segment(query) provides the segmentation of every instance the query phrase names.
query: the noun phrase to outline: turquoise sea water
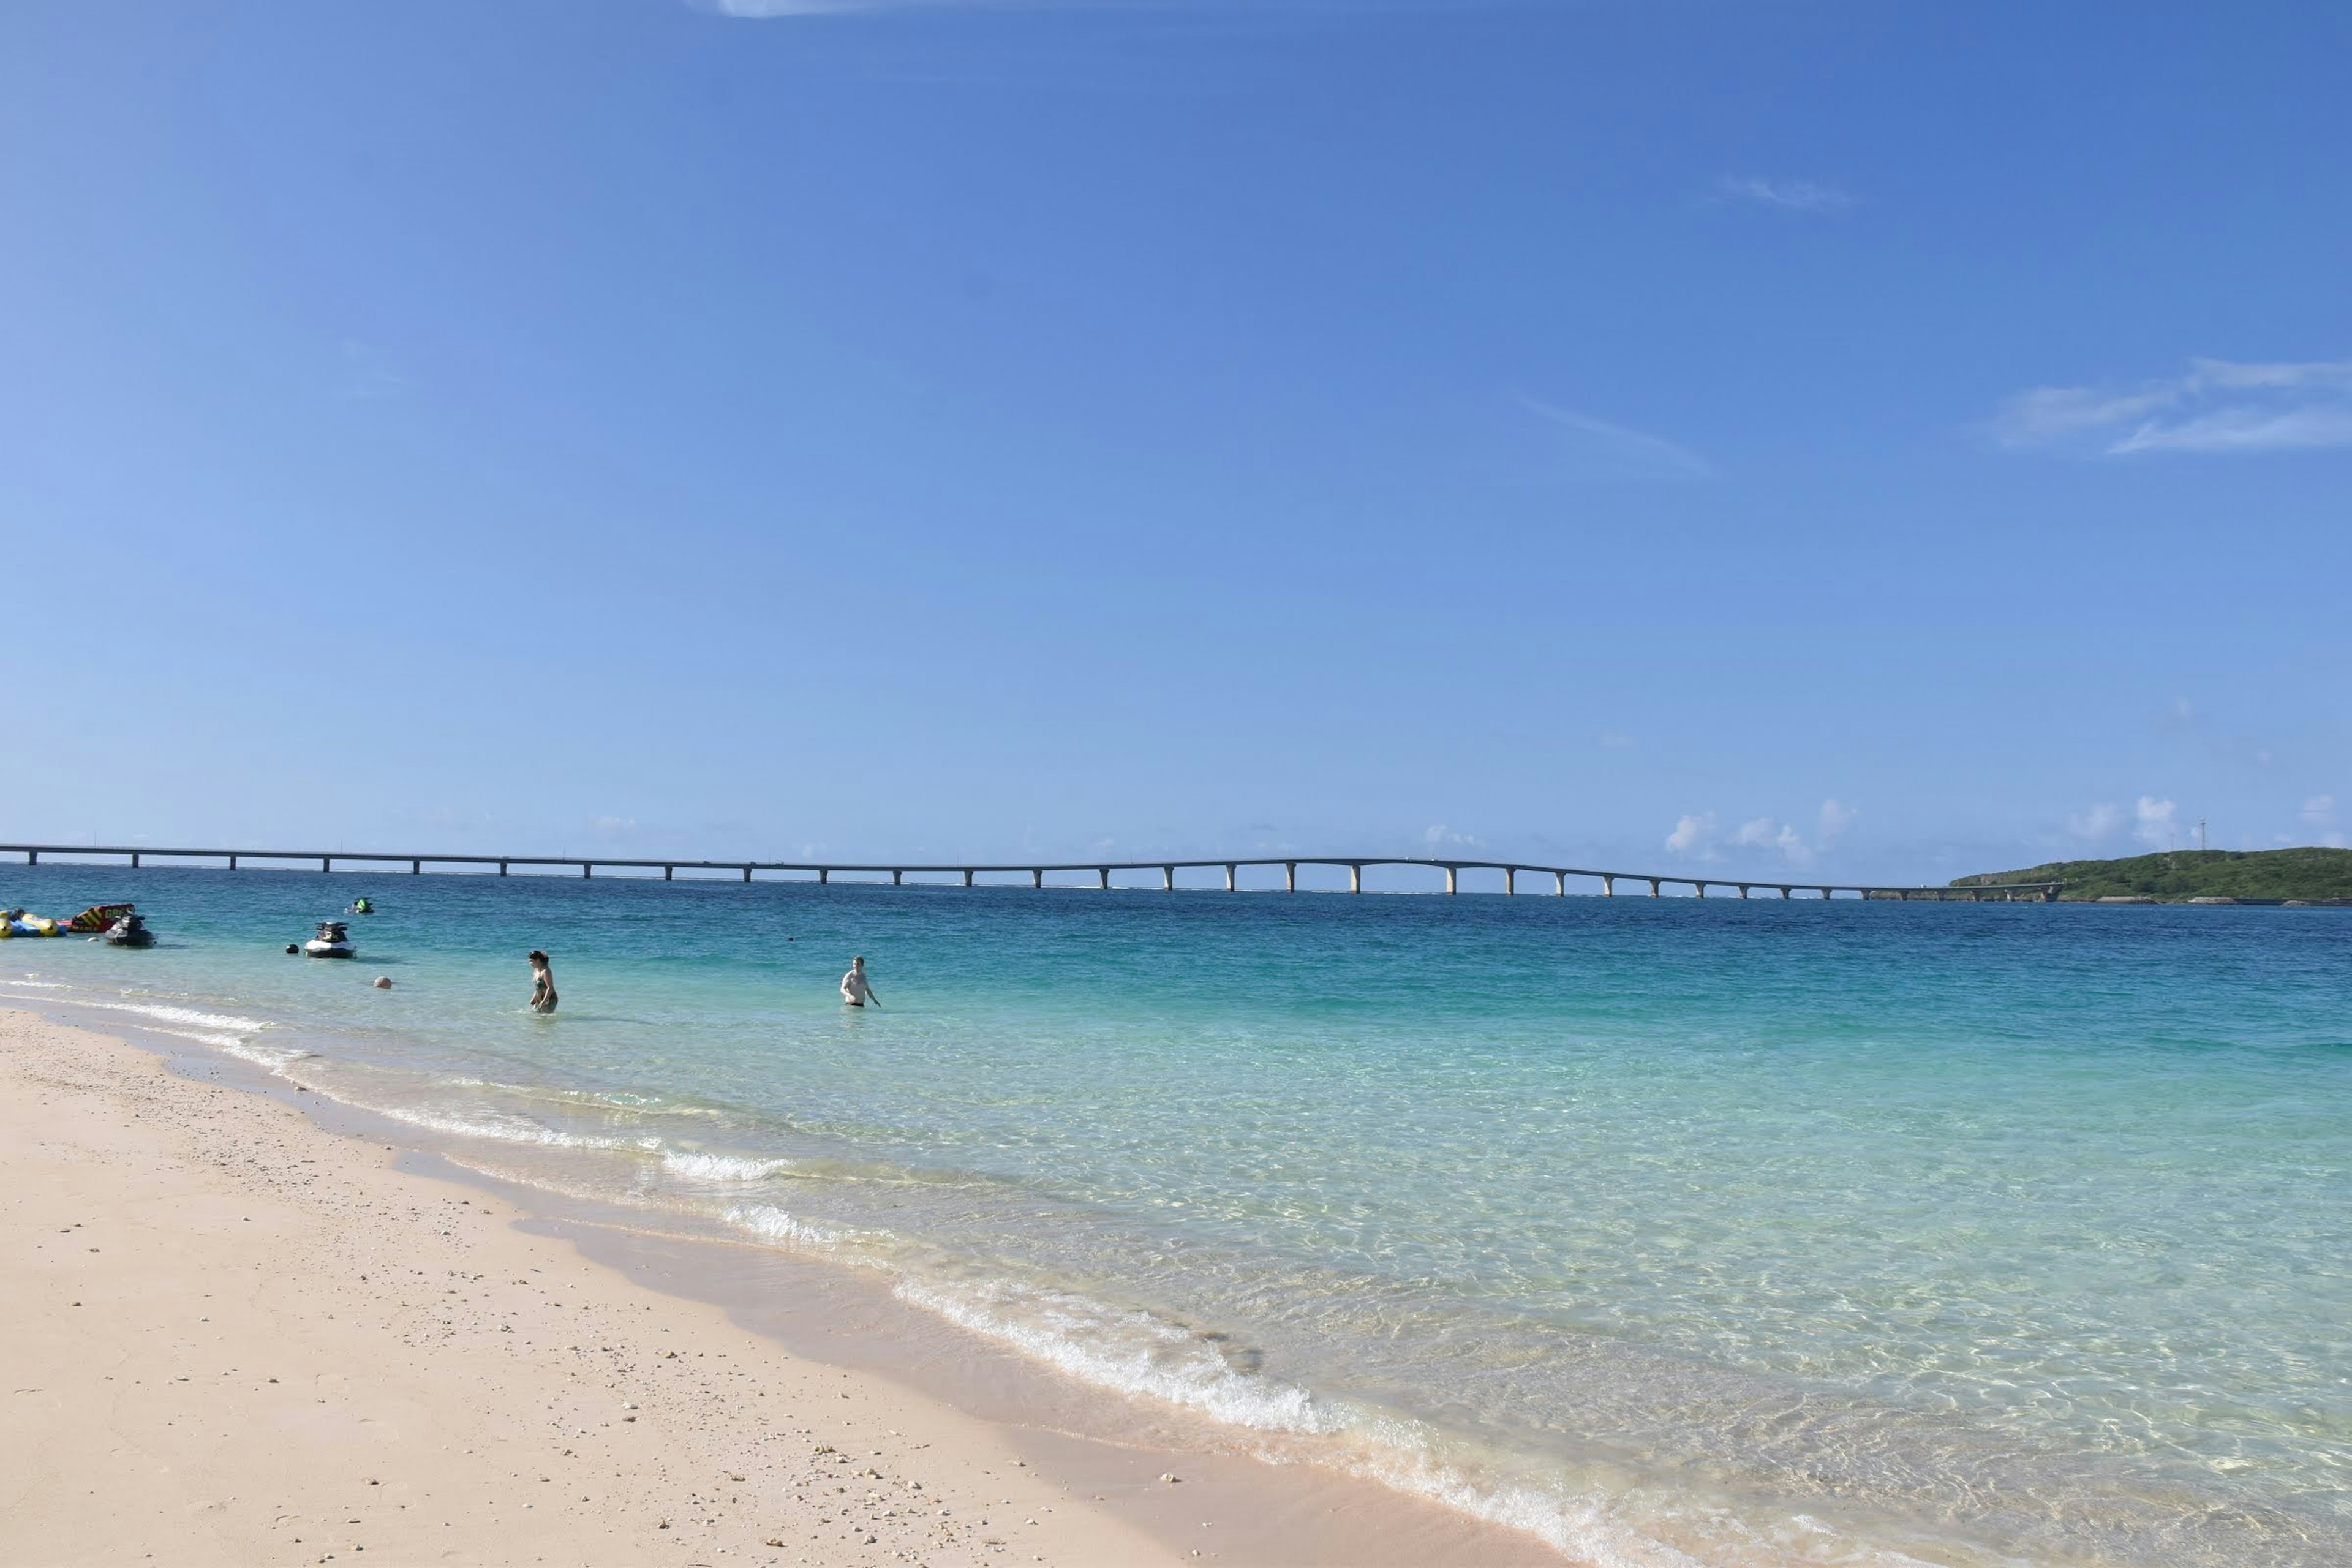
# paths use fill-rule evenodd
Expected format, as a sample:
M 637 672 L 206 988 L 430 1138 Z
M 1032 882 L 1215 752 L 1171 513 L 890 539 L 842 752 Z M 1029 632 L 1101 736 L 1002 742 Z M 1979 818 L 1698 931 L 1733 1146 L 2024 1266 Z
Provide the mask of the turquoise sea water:
M 2319 1563 L 2352 1557 L 2352 911 L 1051 890 L 108 869 L 0 867 L 0 900 L 62 916 L 100 899 L 135 898 L 165 945 L 131 953 L 70 940 L 0 944 L 0 997 L 192 1037 L 420 1126 L 484 1171 L 725 1225 L 744 1236 L 878 1271 L 903 1298 L 1093 1382 L 1188 1407 L 1276 1458 L 1316 1457 L 1512 1521 L 1604 1563 Z M 289 959 L 281 948 L 363 892 L 383 911 L 354 921 L 357 964 Z M 552 1020 L 527 1013 L 527 948 L 551 950 L 564 1001 Z M 884 1008 L 848 1015 L 834 988 L 851 954 L 866 954 Z

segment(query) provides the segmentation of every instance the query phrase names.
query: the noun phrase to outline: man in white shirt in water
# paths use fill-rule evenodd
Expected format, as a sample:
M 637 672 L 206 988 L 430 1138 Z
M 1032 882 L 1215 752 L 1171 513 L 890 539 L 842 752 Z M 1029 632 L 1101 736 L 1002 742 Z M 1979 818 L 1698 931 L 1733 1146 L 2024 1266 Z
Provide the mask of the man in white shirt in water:
M 843 977 L 840 986 L 841 994 L 845 1005 L 852 1006 L 865 1006 L 869 1000 L 877 1006 L 880 1005 L 878 997 L 873 992 L 865 971 L 866 959 L 862 956 L 854 957 L 852 968 Z

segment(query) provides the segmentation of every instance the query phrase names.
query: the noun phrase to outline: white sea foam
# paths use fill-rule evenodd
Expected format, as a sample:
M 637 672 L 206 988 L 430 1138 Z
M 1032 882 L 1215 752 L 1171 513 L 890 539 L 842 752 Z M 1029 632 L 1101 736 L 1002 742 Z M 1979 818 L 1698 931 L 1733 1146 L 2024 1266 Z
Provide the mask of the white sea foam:
M 762 1158 L 666 1149 L 662 1156 L 665 1172 L 688 1181 L 719 1184 L 740 1184 L 757 1182 L 792 1167 L 793 1161 L 777 1158 Z
M 468 1115 L 446 1115 L 420 1108 L 373 1105 L 364 1108 L 397 1121 L 434 1131 L 459 1136 L 539 1146 L 602 1150 L 649 1151 L 659 1147 L 658 1138 L 621 1138 L 566 1132 L 518 1116 L 494 1112 Z
M 1309 1454 L 1360 1477 L 1533 1536 L 1596 1568 L 1699 1568 L 1699 1560 L 1652 1537 L 1631 1517 L 1626 1498 L 1479 1481 L 1438 1459 L 1429 1432 L 1420 1425 L 1318 1397 L 1304 1387 L 1234 1367 L 1216 1341 L 1145 1311 L 1118 1308 L 1071 1291 L 996 1279 L 951 1279 L 914 1274 L 896 1268 L 886 1253 L 887 1234 L 804 1218 L 771 1205 L 730 1206 L 728 1223 L 784 1246 L 820 1252 L 837 1262 L 891 1269 L 896 1298 L 1094 1385 L 1190 1409 L 1224 1425 L 1266 1435 L 1268 1440 L 1309 1438 L 1309 1449 L 1267 1450 L 1267 1459 L 1296 1459 Z M 1871 1552 L 1789 1555 L 1734 1551 L 1733 1561 L 1896 1563 L 1905 1560 Z M 1706 1533 L 1762 1542 L 1734 1521 L 1717 1517 Z M 1659 1499 L 1669 1512 L 1688 1500 Z
M 1215 1343 L 1192 1331 L 1137 1310 L 1117 1309 L 1074 1293 L 996 1280 L 948 1281 L 907 1276 L 896 1282 L 894 1295 L 1089 1383 L 1199 1410 L 1223 1423 L 1258 1430 L 1312 1435 L 1335 1431 L 1349 1423 L 1345 1412 L 1319 1402 L 1302 1387 L 1234 1369 Z
M 194 1026 L 212 1031 L 232 1032 L 240 1037 L 265 1032 L 274 1027 L 268 1021 L 163 1004 L 106 1001 L 89 998 L 75 998 L 75 1005 L 131 1014 L 165 1023 Z
M 796 1247 L 822 1248 L 833 1252 L 839 1261 L 872 1265 L 879 1261 L 857 1249 L 856 1243 L 875 1238 L 876 1233 L 860 1231 L 852 1227 L 803 1219 L 772 1205 L 730 1206 L 724 1215 L 726 1222 L 768 1239 Z
M 29 988 L 45 989 L 67 989 L 66 984 L 27 979 L 0 980 L 0 984 Z
M 314 1053 L 292 1048 L 280 1049 L 265 1047 L 231 1036 L 210 1035 L 200 1032 L 159 1029 L 154 1031 L 193 1040 L 240 1059 L 266 1068 L 274 1073 L 280 1073 L 296 1063 L 311 1058 Z
M 262 1047 L 250 1037 L 274 1027 L 268 1021 L 165 1004 L 112 1001 L 77 996 L 68 999 L 74 1006 L 132 1015 L 148 1022 L 147 1032 L 197 1043 L 276 1072 L 314 1054 L 299 1048 Z M 6 982 L 53 990 L 69 987 L 45 982 Z
M 1428 1430 L 1418 1424 L 1318 1396 L 1302 1386 L 1234 1367 L 1216 1342 L 1190 1329 L 1140 1310 L 1116 1308 L 1076 1293 L 999 1280 L 950 1280 L 908 1276 L 893 1286 L 897 1297 L 1092 1384 L 1195 1410 L 1224 1425 L 1276 1436 L 1318 1439 L 1306 1451 L 1361 1477 L 1543 1540 L 1570 1556 L 1602 1568 L 1699 1568 L 1698 1560 L 1650 1536 L 1606 1494 L 1578 1495 L 1478 1480 L 1437 1458 Z M 1297 1458 L 1296 1449 L 1266 1458 Z

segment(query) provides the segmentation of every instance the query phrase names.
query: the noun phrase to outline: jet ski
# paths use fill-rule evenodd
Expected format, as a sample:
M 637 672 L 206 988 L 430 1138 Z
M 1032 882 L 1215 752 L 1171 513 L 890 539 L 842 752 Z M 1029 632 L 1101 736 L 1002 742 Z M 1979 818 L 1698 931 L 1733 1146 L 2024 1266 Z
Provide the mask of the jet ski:
M 127 910 L 103 931 L 102 938 L 107 945 L 128 948 L 148 948 L 155 944 L 155 934 L 145 926 L 142 918 L 136 913 Z
M 317 935 L 301 945 L 300 951 L 307 956 L 344 959 L 355 958 L 355 948 L 348 937 L 346 921 L 330 920 L 318 922 Z

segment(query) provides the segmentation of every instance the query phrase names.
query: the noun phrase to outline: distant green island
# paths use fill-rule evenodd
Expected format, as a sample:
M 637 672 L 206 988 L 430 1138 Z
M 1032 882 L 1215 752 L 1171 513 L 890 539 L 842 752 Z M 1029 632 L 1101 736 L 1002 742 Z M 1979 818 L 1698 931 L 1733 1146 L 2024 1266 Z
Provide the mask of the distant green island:
M 2352 848 L 2297 847 L 2250 852 L 2210 850 L 2161 852 L 2126 858 L 2054 862 L 2019 870 L 1981 874 L 1957 879 L 1949 885 L 1957 889 L 1994 884 L 2063 881 L 2061 901 L 2095 901 L 2103 899 L 2182 902 L 2199 899 L 2257 902 L 2352 903 Z

